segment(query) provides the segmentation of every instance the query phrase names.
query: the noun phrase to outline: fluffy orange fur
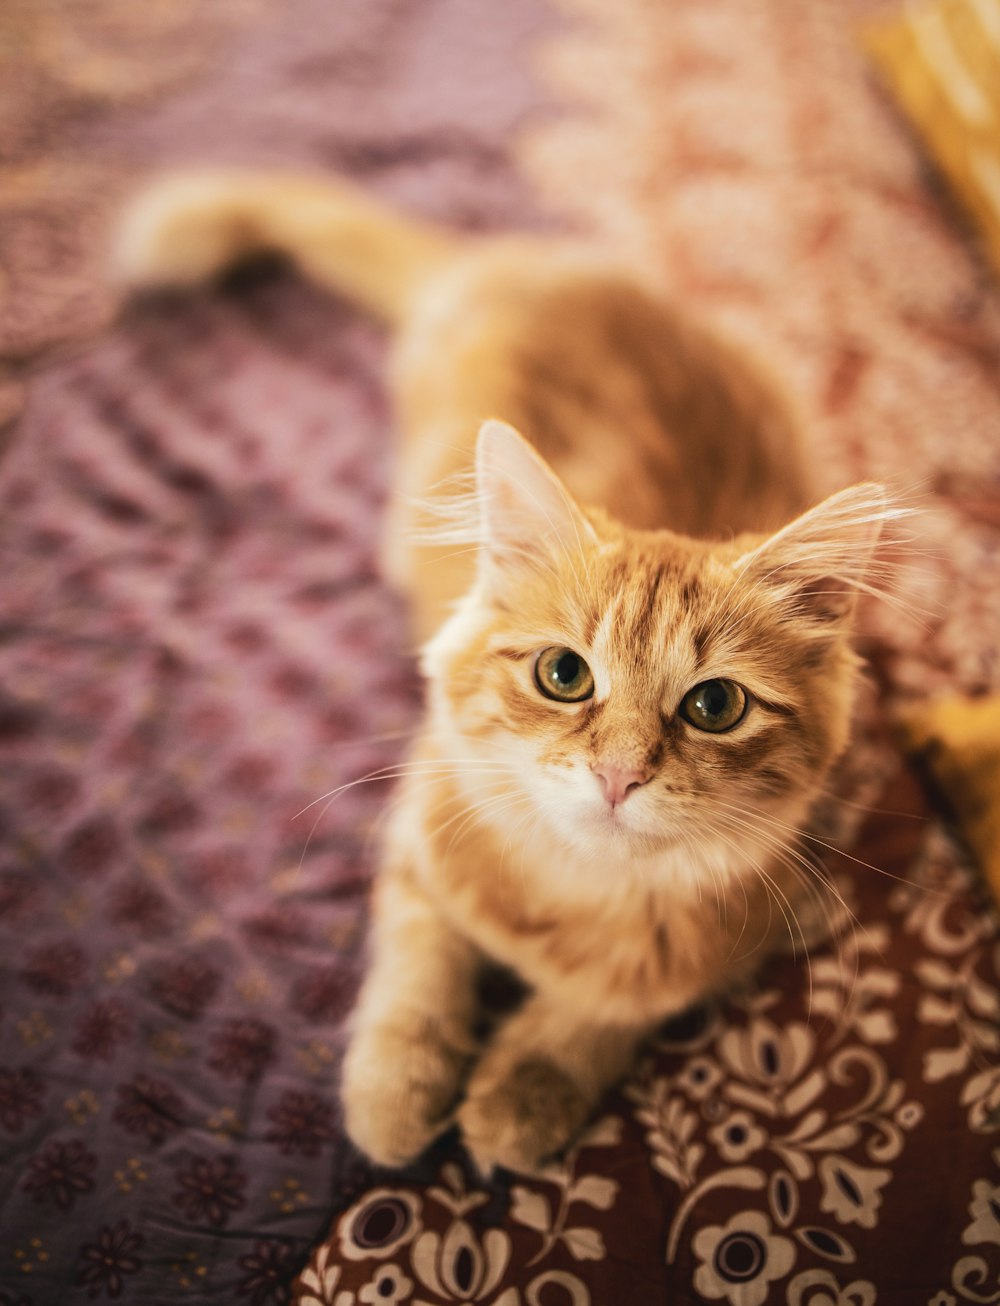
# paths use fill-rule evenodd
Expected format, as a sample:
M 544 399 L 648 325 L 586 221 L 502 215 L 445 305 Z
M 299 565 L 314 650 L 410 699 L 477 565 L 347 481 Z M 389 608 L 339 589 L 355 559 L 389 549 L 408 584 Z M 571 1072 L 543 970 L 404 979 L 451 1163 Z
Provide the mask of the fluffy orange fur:
M 388 213 L 348 187 L 327 180 L 236 174 L 168 178 L 139 199 L 125 224 L 119 265 L 131 281 L 194 281 L 259 245 L 279 247 L 319 280 L 353 295 L 396 327 L 392 377 L 402 433 L 385 553 L 387 573 L 410 594 L 428 688 L 427 709 L 389 832 L 374 897 L 371 964 L 357 1008 L 342 1081 L 348 1131 L 375 1161 L 404 1164 L 455 1120 L 479 1166 L 535 1171 L 565 1147 L 659 1021 L 750 972 L 811 890 L 794 842 L 847 738 L 858 665 L 850 644 L 853 611 L 887 507 L 880 486 L 859 485 L 811 508 L 798 430 L 786 404 L 755 364 L 646 291 L 635 274 L 578 244 L 520 237 L 466 243 Z M 529 987 L 525 1002 L 483 1043 L 478 1037 L 477 977 L 488 961 L 511 967 Z M 458 477 L 465 486 L 435 527 L 425 503 Z

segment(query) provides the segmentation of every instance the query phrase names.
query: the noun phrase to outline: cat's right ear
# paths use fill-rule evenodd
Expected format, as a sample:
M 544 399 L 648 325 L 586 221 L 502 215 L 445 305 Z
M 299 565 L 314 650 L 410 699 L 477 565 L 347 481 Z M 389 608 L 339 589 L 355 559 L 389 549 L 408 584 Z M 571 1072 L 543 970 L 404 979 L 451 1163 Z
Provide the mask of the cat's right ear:
M 512 426 L 497 420 L 488 420 L 480 429 L 476 452 L 476 480 L 480 514 L 480 536 L 486 559 L 504 568 L 538 564 L 540 556 L 576 552 L 597 540 L 592 527 L 547 463 Z
M 908 509 L 891 502 L 884 486 L 874 483 L 864 483 L 839 491 L 806 512 L 737 561 L 738 570 L 755 576 L 782 593 L 784 600 L 799 614 L 829 624 L 851 619 L 859 592 L 878 593 L 871 579 L 873 553 L 884 525 L 908 515 Z

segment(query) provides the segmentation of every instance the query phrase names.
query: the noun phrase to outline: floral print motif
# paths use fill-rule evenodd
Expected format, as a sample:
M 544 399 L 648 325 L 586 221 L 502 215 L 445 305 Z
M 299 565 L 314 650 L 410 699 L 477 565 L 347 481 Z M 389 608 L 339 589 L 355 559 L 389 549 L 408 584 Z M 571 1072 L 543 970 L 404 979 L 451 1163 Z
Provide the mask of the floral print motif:
M 928 1306 L 957 1306 L 961 1303 L 987 1301 L 991 1299 L 982 1290 L 996 1274 L 997 1254 L 993 1249 L 1000 1246 L 1000 1183 L 977 1178 L 971 1185 L 971 1199 L 968 1205 L 969 1222 L 963 1230 L 961 1240 L 963 1246 L 974 1248 L 973 1252 L 958 1259 L 952 1268 L 950 1287 L 955 1291 L 941 1290 L 931 1300 Z M 993 1166 L 1000 1172 L 1000 1148 L 994 1148 L 992 1154 Z
M 171 917 L 168 902 L 159 890 L 142 880 L 134 879 L 121 884 L 114 893 L 110 909 L 110 919 L 118 925 L 132 928 L 141 938 L 152 939 L 165 933 L 170 925 Z
M 244 1193 L 248 1177 L 238 1169 L 234 1158 L 230 1156 L 217 1156 L 213 1158 L 196 1157 L 185 1167 L 176 1171 L 176 1178 L 180 1186 L 170 1200 L 193 1223 L 206 1222 L 214 1228 L 222 1228 L 233 1212 L 242 1209 L 246 1204 Z
M 671 1077 L 659 1076 L 627 1086 L 626 1093 L 636 1104 L 636 1119 L 646 1127 L 655 1167 L 684 1193 L 672 1222 L 667 1245 L 667 1263 L 673 1263 L 689 1217 L 709 1191 L 766 1192 L 768 1210 L 779 1229 L 789 1229 L 810 1252 L 826 1260 L 853 1262 L 857 1254 L 846 1236 L 829 1226 L 798 1224 L 806 1185 L 810 1186 L 812 1207 L 841 1225 L 874 1229 L 892 1171 L 885 1166 L 902 1152 L 906 1131 L 915 1127 L 923 1116 L 918 1103 L 904 1100 L 904 1082 L 890 1080 L 883 1058 L 871 1047 L 850 1041 L 860 1028 L 876 1046 L 893 1026 L 879 1018 L 879 1003 L 896 991 L 896 983 L 877 967 L 865 966 L 859 948 L 880 946 L 874 936 L 861 946 L 855 937 L 841 942 L 841 951 L 816 963 L 821 992 L 844 988 L 842 1000 L 819 1004 L 838 1016 L 827 1032 L 825 1049 L 807 1024 L 792 1021 L 780 1029 L 768 1014 L 778 997 L 765 989 L 747 998 L 745 1022 L 722 1030 L 717 1039 L 719 1075 L 711 1075 L 711 1096 L 690 1076 L 690 1064 Z M 855 1101 L 833 1113 L 823 1104 L 833 1083 L 855 1085 Z M 760 1164 L 769 1153 L 780 1168 L 766 1172 Z M 716 1063 L 703 1051 L 698 1061 L 710 1066 Z M 708 1145 L 700 1140 L 706 1121 Z
M 683 1088 L 693 1101 L 702 1101 L 709 1097 L 722 1078 L 722 1072 L 718 1064 L 707 1056 L 693 1056 L 686 1064 L 679 1077 L 679 1086 Z
M 383 1265 L 376 1270 L 373 1279 L 358 1292 L 358 1301 L 373 1306 L 400 1306 L 410 1300 L 414 1284 L 397 1266 Z
M 456 1217 L 442 1234 L 427 1229 L 416 1238 L 412 1251 L 412 1262 L 415 1272 L 425 1287 L 447 1302 L 465 1303 L 486 1301 L 499 1285 L 510 1256 L 510 1238 L 503 1230 L 489 1228 L 480 1234 L 464 1219 Z
M 734 1027 L 725 1031 L 719 1039 L 718 1050 L 720 1060 L 738 1085 L 752 1085 L 764 1095 L 770 1105 L 763 1108 L 770 1114 L 777 1110 L 783 1090 L 796 1080 L 811 1058 L 815 1041 L 813 1031 L 802 1022 L 793 1022 L 780 1029 L 765 1016 L 760 1016 L 744 1028 Z
M 339 1224 L 338 1239 L 340 1255 L 350 1260 L 362 1260 L 371 1257 L 381 1260 L 389 1258 L 404 1244 L 412 1240 L 421 1227 L 420 1219 L 422 1204 L 417 1196 L 404 1190 L 378 1188 L 373 1190 L 350 1210 Z
M 772 1232 L 767 1217 L 758 1211 L 746 1211 L 732 1217 L 725 1226 L 704 1227 L 694 1236 L 692 1247 L 701 1263 L 695 1273 L 693 1286 L 706 1301 L 723 1299 L 733 1306 L 762 1306 L 769 1296 L 769 1284 L 788 1275 L 796 1260 L 795 1246 L 788 1238 Z
M 137 1273 L 142 1268 L 142 1261 L 136 1254 L 142 1247 L 144 1240 L 143 1235 L 133 1231 L 129 1220 L 125 1219 L 113 1226 L 109 1225 L 102 1228 L 95 1242 L 83 1245 L 80 1252 L 81 1267 L 76 1278 L 77 1284 L 86 1287 L 89 1298 L 105 1295 L 113 1299 L 122 1297 L 126 1276 Z
M 119 1100 L 112 1117 L 129 1133 L 142 1136 L 153 1147 L 159 1146 L 165 1139 L 180 1128 L 184 1117 L 184 1104 L 167 1081 L 154 1079 L 144 1074 L 138 1074 L 129 1083 L 119 1086 L 117 1091 Z
M 698 1168 L 705 1153 L 704 1144 L 694 1141 L 699 1119 L 694 1111 L 687 1109 L 683 1097 L 670 1094 L 669 1082 L 665 1079 L 658 1079 L 647 1087 L 627 1086 L 625 1092 L 637 1105 L 637 1119 L 647 1127 L 647 1142 L 652 1152 L 652 1163 L 656 1169 L 673 1181 L 682 1189 L 689 1189 L 694 1184 Z
M 767 1140 L 767 1136 L 763 1129 L 758 1127 L 753 1117 L 746 1111 L 738 1110 L 729 1114 L 709 1132 L 708 1136 L 723 1160 L 732 1163 L 738 1163 L 745 1160 L 763 1147 Z
M 94 1175 L 98 1159 L 78 1139 L 67 1142 L 53 1141 L 42 1152 L 31 1159 L 28 1173 L 22 1185 L 39 1203 L 53 1203 L 59 1210 L 70 1210 L 79 1195 L 93 1191 L 95 1184 Z
M 1000 1065 L 996 1065 L 972 1075 L 966 1082 L 961 1090 L 960 1101 L 962 1105 L 968 1107 L 968 1121 L 970 1129 L 978 1133 L 991 1133 L 1000 1127 Z
M 26 1068 L 14 1071 L 0 1068 L 0 1125 L 9 1133 L 18 1133 L 28 1121 L 41 1115 L 43 1090 L 42 1081 L 33 1070 Z
M 1000 1183 L 992 1183 L 986 1180 L 976 1180 L 972 1186 L 972 1199 L 969 1205 L 969 1212 L 971 1222 L 962 1233 L 962 1242 L 967 1245 L 975 1245 L 983 1243 L 992 1243 L 1000 1245 Z
M 21 980 L 36 993 L 57 997 L 66 997 L 79 987 L 86 975 L 86 957 L 81 947 L 71 939 L 41 945 L 33 950 L 21 972 Z
M 284 907 L 277 907 L 255 915 L 243 922 L 243 928 L 256 947 L 280 954 L 288 950 L 291 946 L 309 937 L 308 919 L 300 913 Z
M 511 1219 L 541 1234 L 541 1245 L 528 1264 L 540 1263 L 560 1244 L 577 1261 L 602 1260 L 606 1253 L 603 1235 L 580 1213 L 580 1203 L 596 1211 L 605 1211 L 613 1207 L 621 1187 L 614 1179 L 597 1173 L 588 1173 L 582 1154 L 592 1163 L 591 1149 L 615 1146 L 621 1139 L 620 1121 L 613 1117 L 605 1117 L 589 1127 L 570 1150 L 561 1164 L 551 1166 L 546 1175 L 550 1187 L 556 1190 L 557 1200 L 551 1203 L 546 1195 L 520 1185 L 512 1189 Z
M 902 895 L 898 895 L 908 907 L 908 926 L 934 938 L 939 948 L 939 955 L 930 955 L 918 963 L 918 974 L 926 989 L 918 1005 L 918 1017 L 926 1025 L 940 1029 L 943 1042 L 925 1052 L 922 1076 L 928 1084 L 967 1073 L 959 1099 L 968 1109 L 969 1127 L 979 1133 L 990 1133 L 1000 1129 L 1000 943 L 992 939 L 993 921 L 990 913 L 969 914 L 958 926 L 941 912 L 928 916 L 921 903 L 911 903 Z
M 151 989 L 154 996 L 166 1010 L 185 1019 L 198 1020 L 218 992 L 222 977 L 218 970 L 197 958 L 186 958 L 166 963 L 152 980 Z
M 345 1017 L 350 1005 L 350 992 L 344 984 L 341 969 L 337 966 L 325 966 L 311 969 L 296 981 L 291 991 L 291 1004 L 296 1011 L 311 1021 L 332 1021 Z
M 866 1228 L 874 1228 L 882 1201 L 880 1189 L 893 1177 L 889 1169 L 858 1166 L 840 1155 L 826 1155 L 820 1160 L 818 1170 L 822 1182 L 821 1211 L 832 1213 L 840 1223 L 856 1223 Z
M 272 1123 L 265 1136 L 268 1142 L 275 1143 L 286 1156 L 298 1152 L 306 1156 L 316 1156 L 323 1144 L 334 1137 L 331 1104 L 313 1093 L 286 1089 L 277 1105 L 268 1110 L 267 1117 Z
M 298 1306 L 321 1306 L 334 1300 L 334 1293 L 341 1279 L 342 1267 L 332 1261 L 332 1243 L 324 1242 L 308 1266 L 304 1269 L 297 1282 L 298 1292 Z
M 254 1245 L 253 1251 L 240 1257 L 238 1263 L 242 1273 L 237 1289 L 237 1297 L 248 1299 L 249 1306 L 284 1306 L 290 1299 L 289 1285 L 298 1259 L 295 1249 L 290 1243 L 278 1240 L 259 1240 Z
M 121 845 L 121 840 L 113 820 L 102 814 L 88 820 L 71 833 L 64 844 L 60 855 L 69 870 L 76 876 L 87 878 L 100 876 L 110 869 Z
M 275 1060 L 277 1055 L 277 1035 L 273 1027 L 255 1017 L 228 1021 L 213 1041 L 213 1053 L 208 1064 L 227 1078 L 233 1078 L 248 1083 L 255 1082 Z
M 874 1284 L 867 1280 L 854 1280 L 843 1286 L 829 1269 L 811 1269 L 797 1274 L 788 1285 L 787 1296 L 787 1306 L 876 1306 L 876 1292 Z
M 542 1306 L 546 1300 L 565 1302 L 570 1306 L 591 1306 L 591 1295 L 580 1276 L 562 1269 L 532 1268 L 560 1243 L 577 1256 L 582 1245 L 565 1219 L 570 1201 L 580 1201 L 607 1210 L 618 1187 L 613 1181 L 592 1174 L 578 1175 L 575 1157 L 587 1146 L 611 1145 L 619 1136 L 617 1120 L 605 1120 L 588 1130 L 565 1163 L 550 1170 L 547 1180 L 568 1193 L 553 1224 L 550 1209 L 541 1219 L 522 1191 L 518 1221 L 542 1237 L 542 1246 L 527 1264 L 528 1277 L 523 1291 L 503 1283 L 511 1264 L 513 1240 L 509 1231 L 480 1225 L 473 1214 L 489 1202 L 488 1194 L 467 1185 L 461 1168 L 452 1161 L 442 1165 L 438 1182 L 427 1187 L 422 1198 L 404 1189 L 376 1189 L 347 1212 L 338 1223 L 337 1238 L 321 1244 L 298 1280 L 295 1300 L 301 1306 L 349 1306 L 382 1302 L 453 1303 L 458 1306 Z M 354 1266 L 367 1277 L 355 1278 L 357 1293 L 344 1285 Z
M 108 998 L 93 1004 L 79 1022 L 76 1036 L 71 1045 L 73 1051 L 83 1058 L 111 1061 L 119 1045 L 129 1039 L 132 1028 L 132 1020 L 124 1004 L 115 998 Z

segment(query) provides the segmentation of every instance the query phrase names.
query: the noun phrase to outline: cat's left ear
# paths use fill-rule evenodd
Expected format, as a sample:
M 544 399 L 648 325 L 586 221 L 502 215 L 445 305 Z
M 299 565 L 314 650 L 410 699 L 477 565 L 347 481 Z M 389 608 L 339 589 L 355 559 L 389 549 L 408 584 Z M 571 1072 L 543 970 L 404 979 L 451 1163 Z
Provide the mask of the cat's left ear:
M 512 426 L 497 420 L 488 420 L 480 429 L 476 452 L 476 479 L 481 518 L 481 541 L 488 559 L 502 566 L 537 565 L 541 554 L 577 552 L 583 545 L 597 543 L 594 530 L 550 467 Z
M 850 620 L 860 591 L 872 589 L 869 578 L 874 551 L 884 524 L 902 513 L 892 506 L 884 486 L 874 483 L 863 483 L 832 495 L 737 560 L 736 566 L 743 575 L 753 575 L 778 589 L 798 614 L 832 624 Z

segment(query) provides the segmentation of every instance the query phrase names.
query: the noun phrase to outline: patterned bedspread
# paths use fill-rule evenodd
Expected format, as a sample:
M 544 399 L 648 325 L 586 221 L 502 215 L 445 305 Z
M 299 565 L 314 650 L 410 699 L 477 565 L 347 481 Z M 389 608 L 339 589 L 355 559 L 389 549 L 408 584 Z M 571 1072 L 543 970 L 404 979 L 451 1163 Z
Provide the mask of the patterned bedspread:
M 344 1025 L 360 972 L 373 847 L 419 698 L 399 605 L 377 579 L 375 553 L 393 431 L 380 378 L 385 343 L 371 324 L 280 270 L 262 269 L 217 290 L 135 305 L 99 335 L 55 356 L 44 348 L 109 318 L 110 292 L 79 269 L 96 266 L 92 237 L 126 179 L 172 160 L 301 161 L 351 172 L 405 203 L 474 228 L 539 222 L 539 212 L 510 160 L 514 125 L 536 124 L 530 155 L 538 188 L 584 223 L 589 192 L 595 222 L 639 249 L 663 243 L 656 275 L 747 336 L 768 331 L 824 441 L 818 459 L 827 478 L 893 473 L 938 495 L 906 584 L 935 608 L 919 639 L 905 622 L 873 616 L 866 639 L 883 716 L 909 692 L 996 685 L 1000 301 L 947 210 L 939 210 L 883 102 L 865 99 L 865 202 L 847 210 L 836 174 L 813 194 L 814 209 L 780 209 L 794 245 L 795 286 L 771 245 L 720 244 L 728 212 L 759 219 L 768 194 L 801 199 L 768 153 L 775 138 L 796 177 L 823 124 L 850 49 L 838 5 L 812 0 L 774 46 L 778 0 L 655 10 L 628 0 L 631 40 L 563 32 L 534 0 L 368 0 L 232 3 L 210 54 L 106 105 L 87 90 L 85 49 L 58 97 L 51 26 L 38 29 L 35 97 L 46 131 L 19 129 L 2 202 L 6 340 L 0 392 L 14 410 L 31 380 L 0 469 L 0 1306 L 89 1302 L 403 1303 L 580 1306 L 707 1300 L 746 1306 L 993 1301 L 1000 1289 L 1000 952 L 995 914 L 920 779 L 903 763 L 876 715 L 852 756 L 833 847 L 815 845 L 858 923 L 840 944 L 775 958 L 755 989 L 669 1026 L 562 1166 L 544 1180 L 478 1182 L 451 1138 L 408 1173 L 374 1173 L 343 1139 L 336 1088 Z M 535 74 L 538 23 L 552 31 L 544 66 L 566 100 L 592 99 L 584 118 L 552 117 Z M 106 0 L 102 40 L 154 19 Z M 738 113 L 723 92 L 757 69 L 756 117 Z M 903 276 L 890 233 L 905 230 L 924 253 Z M 698 195 L 700 221 L 665 196 L 665 177 Z M 729 150 L 696 148 L 704 122 L 726 123 Z M 874 217 L 872 192 L 908 216 L 888 232 Z M 701 236 L 726 250 L 713 282 Z M 620 88 L 629 77 L 649 91 L 629 109 Z M 949 385 L 957 420 L 943 443 L 943 430 Z M 652 87 L 658 48 L 673 74 Z
M 260 286 L 243 297 L 136 315 L 128 328 L 39 383 L 3 474 L 4 607 L 0 661 L 4 860 L 0 874 L 3 1004 L 0 1116 L 3 1144 L 0 1282 L 34 1303 L 112 1296 L 208 1299 L 219 1282 L 260 1303 L 321 1224 L 343 1170 L 332 1078 L 360 949 L 371 836 L 385 786 L 361 784 L 338 801 L 316 798 L 393 761 L 412 719 L 416 688 L 399 647 L 398 610 L 373 577 L 372 550 L 385 474 L 384 411 L 371 376 L 380 348 L 370 329 L 345 321 L 327 337 L 327 308 L 285 283 Z M 265 344 L 249 373 L 238 360 L 255 335 Z

